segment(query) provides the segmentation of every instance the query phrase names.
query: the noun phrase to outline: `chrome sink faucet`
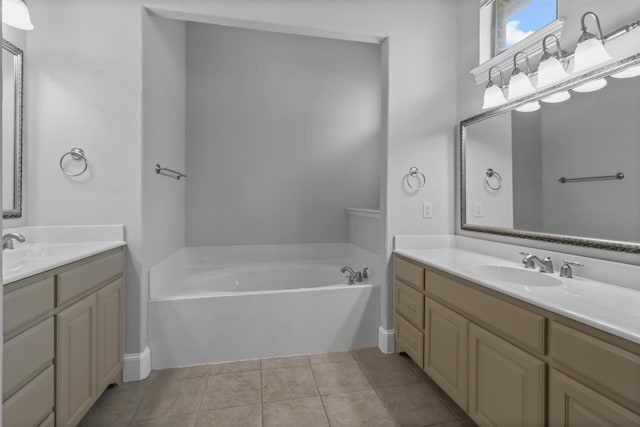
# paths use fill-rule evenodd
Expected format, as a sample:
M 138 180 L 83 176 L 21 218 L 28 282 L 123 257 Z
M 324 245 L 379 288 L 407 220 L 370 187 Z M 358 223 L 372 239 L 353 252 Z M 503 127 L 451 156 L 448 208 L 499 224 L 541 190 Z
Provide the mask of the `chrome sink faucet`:
M 543 260 L 533 254 L 524 252 L 519 253 L 525 257 L 521 261 L 527 269 L 533 269 L 537 266 L 539 267 L 539 271 L 543 273 L 553 273 L 554 269 L 552 261 L 550 257 L 547 257 Z
M 8 233 L 2 236 L 2 246 L 3 250 L 6 249 L 14 249 L 14 245 L 13 240 L 16 240 L 21 243 L 26 241 L 26 239 L 23 234 L 17 233 Z

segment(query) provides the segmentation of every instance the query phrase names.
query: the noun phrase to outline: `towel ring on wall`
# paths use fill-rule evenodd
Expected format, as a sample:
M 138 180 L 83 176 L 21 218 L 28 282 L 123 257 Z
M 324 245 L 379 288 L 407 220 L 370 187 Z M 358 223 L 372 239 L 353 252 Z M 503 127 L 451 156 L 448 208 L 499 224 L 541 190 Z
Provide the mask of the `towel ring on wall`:
M 502 178 L 500 174 L 496 171 L 490 168 L 486 170 L 485 184 L 492 190 L 496 191 L 501 189 L 502 187 Z M 496 186 L 492 185 L 490 180 L 491 178 L 495 178 Z
M 407 186 L 414 192 L 419 191 L 426 183 L 426 178 L 424 174 L 420 172 L 417 167 L 411 167 L 407 175 L 405 175 L 404 180 Z M 411 183 L 411 178 L 415 178 L 419 182 L 415 188 Z
M 69 151 L 61 156 L 59 164 L 61 170 L 65 175 L 74 177 L 81 175 L 86 172 L 88 166 L 88 162 L 85 155 L 84 150 L 77 148 L 73 148 Z M 72 173 L 65 169 L 63 165 L 63 160 L 69 155 L 73 160 L 80 161 L 84 161 L 84 166 L 80 172 L 76 173 Z

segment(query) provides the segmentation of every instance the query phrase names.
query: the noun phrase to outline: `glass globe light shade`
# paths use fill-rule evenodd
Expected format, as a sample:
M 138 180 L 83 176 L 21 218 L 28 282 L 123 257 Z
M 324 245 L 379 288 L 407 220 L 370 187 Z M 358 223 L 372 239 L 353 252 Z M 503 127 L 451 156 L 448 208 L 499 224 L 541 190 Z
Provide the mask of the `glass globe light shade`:
M 640 65 L 636 65 L 614 74 L 610 77 L 612 77 L 620 79 L 631 78 L 635 77 L 640 76 Z
M 25 3 L 21 0 L 2 0 L 2 22 L 9 25 L 22 30 L 33 30 L 34 27 L 31 20 L 29 11 Z
M 530 94 L 534 92 L 535 90 L 528 75 L 524 73 L 520 72 L 512 76 L 509 82 L 509 86 L 508 99 L 510 100 L 522 97 Z
M 484 97 L 484 103 L 482 108 L 485 109 L 493 108 L 506 103 L 507 101 L 501 88 L 491 83 L 490 83 L 485 90 Z
M 527 103 L 517 108 L 516 107 L 516 111 L 523 112 L 534 112 L 539 110 L 540 106 L 539 102 L 535 101 L 533 102 Z
M 562 92 L 555 93 L 549 96 L 542 99 L 541 101 L 545 102 L 546 103 L 560 103 L 566 101 L 571 98 L 571 94 L 567 91 L 560 91 Z
M 590 81 L 573 89 L 573 91 L 582 93 L 593 92 L 599 90 L 603 88 L 607 85 L 607 80 L 604 78 L 600 78 L 595 80 Z
M 578 73 L 595 67 L 611 60 L 612 58 L 608 53 L 602 41 L 594 37 L 593 37 L 578 43 L 574 55 L 574 63 L 573 72 Z
M 551 86 L 563 80 L 569 76 L 561 62 L 556 57 L 550 57 L 539 63 L 537 87 L 539 89 Z

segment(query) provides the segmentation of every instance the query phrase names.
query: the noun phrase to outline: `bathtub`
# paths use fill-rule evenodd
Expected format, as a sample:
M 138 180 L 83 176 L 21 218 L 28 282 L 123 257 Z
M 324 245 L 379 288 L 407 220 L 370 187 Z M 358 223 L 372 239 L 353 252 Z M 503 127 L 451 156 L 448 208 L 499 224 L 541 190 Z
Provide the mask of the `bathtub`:
M 149 345 L 154 369 L 280 356 L 338 351 L 377 345 L 377 332 L 380 321 L 380 293 L 376 272 L 379 260 L 376 255 L 349 244 L 313 244 L 309 245 L 271 245 L 185 248 L 151 269 L 149 296 Z M 370 280 L 350 286 L 339 269 L 348 264 L 358 271 L 369 266 Z

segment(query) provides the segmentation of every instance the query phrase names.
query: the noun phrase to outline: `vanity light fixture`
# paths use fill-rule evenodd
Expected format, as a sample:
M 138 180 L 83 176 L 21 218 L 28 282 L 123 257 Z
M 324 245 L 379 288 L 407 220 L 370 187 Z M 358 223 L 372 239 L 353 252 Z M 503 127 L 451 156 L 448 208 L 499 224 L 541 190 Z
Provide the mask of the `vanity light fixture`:
M 6 24 L 22 30 L 33 30 L 34 27 L 31 21 L 29 11 L 23 0 L 2 0 L 2 22 Z
M 619 79 L 631 78 L 635 77 L 640 76 L 640 65 L 636 65 L 636 66 L 631 67 L 622 71 L 611 75 L 611 77 Z
M 543 40 L 543 54 L 538 68 L 537 77 L 537 89 L 542 89 L 556 84 L 570 76 L 566 71 L 563 63 L 565 59 L 565 52 L 562 51 L 559 38 L 553 34 L 548 34 Z M 571 96 L 568 91 L 564 91 L 550 95 L 541 101 L 548 103 L 559 103 L 568 100 Z M 555 56 L 548 51 L 547 44 L 547 40 L 551 38 L 555 39 L 556 48 L 556 52 Z
M 526 96 L 536 91 L 532 84 L 529 76 L 531 73 L 531 68 L 528 55 L 523 51 L 519 51 L 514 55 L 513 60 L 514 68 L 509 82 L 508 99 L 510 100 Z M 524 55 L 526 61 L 527 71 L 523 73 L 518 64 L 518 58 L 520 55 Z
M 485 90 L 484 97 L 483 109 L 487 109 L 499 106 L 506 103 L 507 101 L 504 95 L 503 90 L 505 87 L 504 76 L 502 70 L 497 66 L 492 66 L 489 70 L 489 80 L 487 86 Z M 497 69 L 499 73 L 501 82 L 499 86 L 494 84 L 492 77 L 492 70 Z
M 582 30 L 574 55 L 574 65 L 573 72 L 578 73 L 599 65 L 611 60 L 612 58 L 607 51 L 604 45 L 605 39 L 603 35 L 599 18 L 594 12 L 586 12 L 581 19 Z M 588 16 L 592 16 L 596 23 L 599 38 L 592 33 L 588 32 L 585 21 Z

